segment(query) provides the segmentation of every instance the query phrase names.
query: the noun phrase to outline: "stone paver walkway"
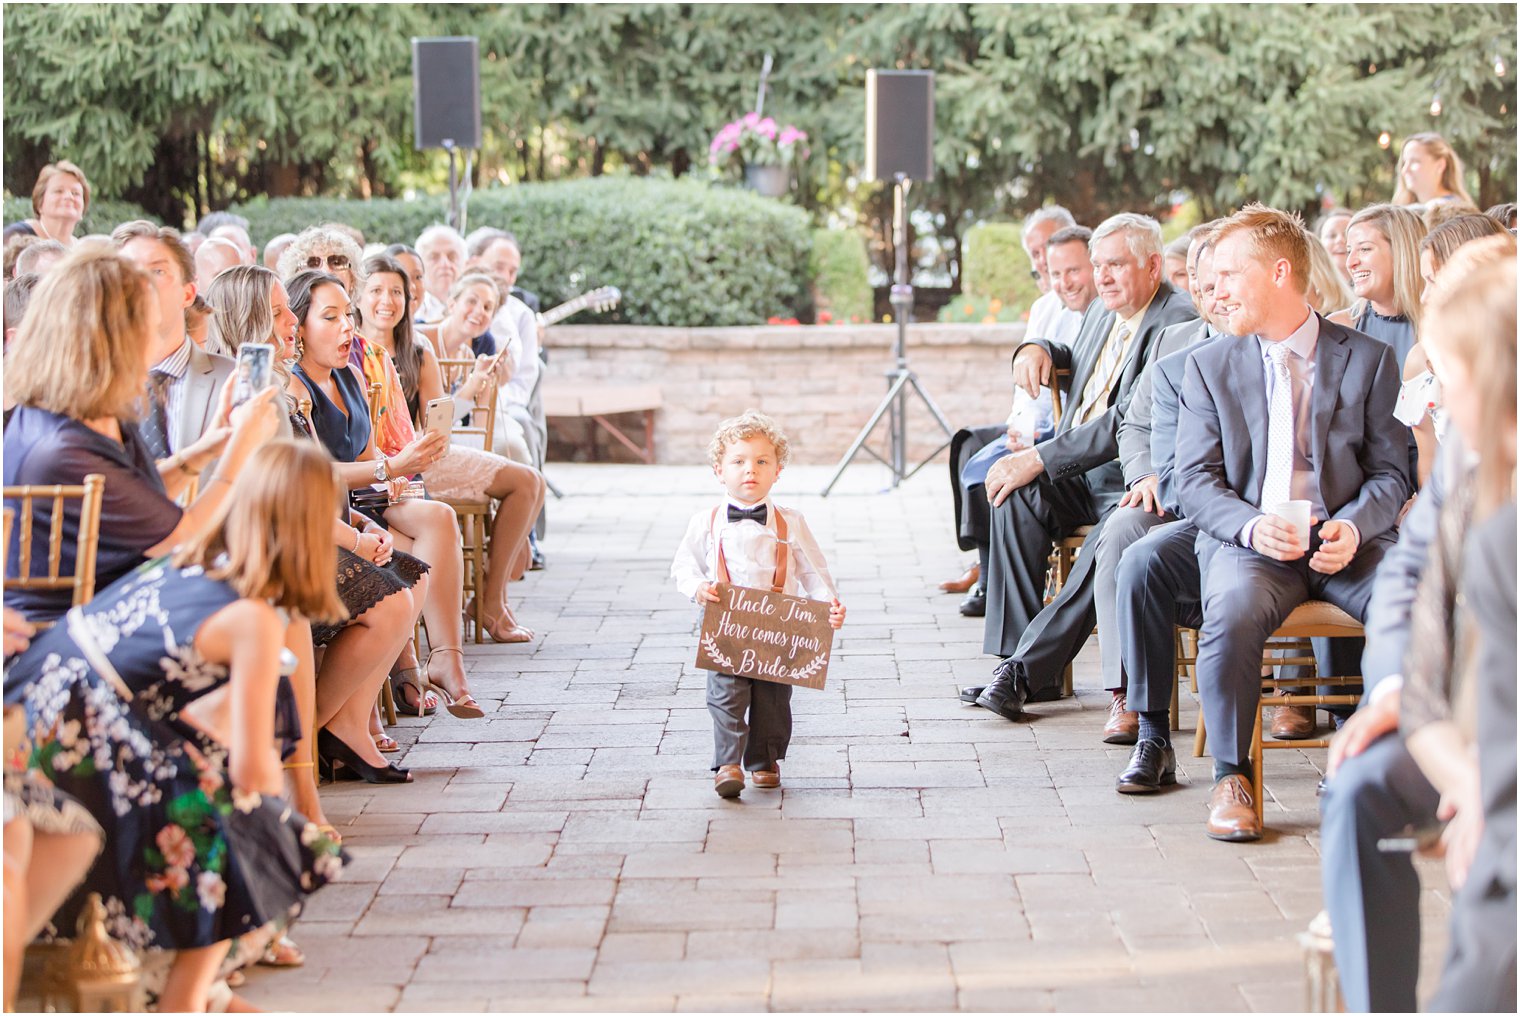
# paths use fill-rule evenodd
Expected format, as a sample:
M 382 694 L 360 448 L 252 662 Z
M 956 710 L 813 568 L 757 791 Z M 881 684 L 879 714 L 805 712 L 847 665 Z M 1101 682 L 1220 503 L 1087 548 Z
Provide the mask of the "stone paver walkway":
M 487 720 L 405 719 L 396 731 L 417 781 L 402 787 L 344 783 L 322 790 L 354 860 L 343 882 L 320 891 L 294 931 L 308 958 L 304 969 L 252 971 L 244 997 L 267 1008 L 318 1010 L 1289 1010 L 1303 1007 L 1303 964 L 1295 938 L 1321 906 L 1314 793 L 1323 751 L 1268 753 L 1267 839 L 1251 846 L 1214 843 L 1203 835 L 1210 762 L 1181 751 L 1178 788 L 1151 798 L 1120 797 L 1111 786 L 1129 751 L 1098 741 L 1105 708 L 1094 640 L 1077 664 L 1075 699 L 1033 707 L 1036 719 L 1016 724 L 956 701 L 956 688 L 986 676 L 979 626 L 933 587 L 957 570 L 942 463 L 936 463 L 892 494 L 878 493 L 886 470 L 865 462 L 853 465 L 830 499 L 816 496 L 831 470 L 798 466 L 784 474 L 775 496 L 805 511 L 850 608 L 824 692 L 795 692 L 796 731 L 780 791 L 747 790 L 737 802 L 715 798 L 708 770 L 712 742 L 700 674 L 693 665 L 695 610 L 675 593 L 667 568 L 686 520 L 719 492 L 707 469 L 552 465 L 550 474 L 569 496 L 550 503 L 549 567 L 511 588 L 519 616 L 541 633 L 535 646 L 467 646 L 472 687 L 489 712 Z M 1445 896 L 1426 891 L 1426 989 L 1432 984 L 1444 938 Z M 1184 695 L 1182 744 L 1190 745 L 1196 706 Z M 1433 865 L 1422 866 L 1427 885 L 1442 885 Z

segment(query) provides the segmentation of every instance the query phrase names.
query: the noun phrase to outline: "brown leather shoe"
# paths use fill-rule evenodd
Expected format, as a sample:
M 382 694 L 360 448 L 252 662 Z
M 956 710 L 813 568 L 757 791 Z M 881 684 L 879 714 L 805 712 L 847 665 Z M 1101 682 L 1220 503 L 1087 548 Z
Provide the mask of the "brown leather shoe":
M 1138 738 L 1138 713 L 1128 710 L 1126 694 L 1121 692 L 1114 695 L 1111 703 L 1107 721 L 1103 729 L 1103 743 L 1121 745 L 1134 745 Z
M 717 771 L 714 778 L 715 791 L 720 797 L 729 799 L 738 797 L 745 786 L 744 772 L 738 764 L 728 764 L 720 767 Z
M 779 761 L 772 770 L 758 770 L 750 772 L 750 778 L 755 788 L 770 789 L 778 788 L 781 784 Z
M 1262 827 L 1254 808 L 1250 782 L 1243 775 L 1231 774 L 1216 782 L 1211 795 L 1207 831 L 1208 837 L 1229 842 L 1247 842 L 1261 839 Z
M 962 594 L 970 590 L 980 579 L 979 564 L 973 564 L 963 575 L 956 579 L 944 581 L 939 584 L 940 590 L 949 593 Z
M 1275 708 L 1270 731 L 1272 738 L 1280 740 L 1302 740 L 1312 738 L 1316 729 L 1316 721 L 1315 708 L 1311 706 L 1279 706 Z

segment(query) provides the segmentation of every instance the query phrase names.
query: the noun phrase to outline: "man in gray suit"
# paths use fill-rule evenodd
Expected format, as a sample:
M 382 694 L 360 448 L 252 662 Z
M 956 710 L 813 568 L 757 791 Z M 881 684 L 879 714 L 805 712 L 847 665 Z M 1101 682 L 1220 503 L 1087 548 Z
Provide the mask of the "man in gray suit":
M 1029 669 L 1016 655 L 1026 632 L 1044 607 L 1043 596 L 1052 541 L 1084 525 L 1098 526 L 1124 496 L 1124 478 L 1118 456 L 1118 430 L 1127 396 L 1150 357 L 1156 338 L 1166 326 L 1195 317 L 1190 299 L 1161 280 L 1161 237 L 1158 223 L 1146 216 L 1123 212 L 1100 223 L 1089 242 L 1100 300 L 1087 310 L 1076 342 L 1070 346 L 1047 341 L 1025 342 L 1014 357 L 1014 381 L 1035 397 L 1041 386 L 1056 383 L 1055 370 L 1072 370 L 1068 397 L 1055 436 L 1035 447 L 1016 452 L 991 466 L 985 485 L 992 512 L 984 651 L 1003 657 L 975 703 L 1012 720 L 1021 714 L 1024 702 L 1058 698 L 1062 665 Z M 1065 604 L 1046 615 L 1048 625 L 1038 639 L 1054 646 L 1085 638 L 1093 624 L 1091 561 L 1071 578 L 1077 583 Z
M 159 327 L 154 342 L 147 395 L 148 407 L 140 429 L 162 471 L 173 468 L 192 475 L 204 469 L 220 451 L 231 431 L 217 420 L 220 390 L 236 365 L 231 358 L 206 352 L 188 338 L 185 313 L 195 298 L 194 263 L 177 230 L 140 220 L 118 226 L 111 237 L 124 255 L 147 272 L 159 309 Z
M 1252 204 L 1224 221 L 1215 235 L 1216 306 L 1241 342 L 1212 343 L 1191 353 L 1185 368 L 1177 439 L 1176 484 L 1182 511 L 1200 529 L 1196 546 L 1204 595 L 1197 672 L 1216 771 L 1207 831 L 1212 838 L 1234 842 L 1260 838 L 1250 785 L 1249 750 L 1260 693 L 1260 664 L 1265 641 L 1294 607 L 1310 598 L 1327 600 L 1359 619 L 1365 618 L 1377 565 L 1393 542 L 1393 528 L 1411 489 L 1407 432 L 1392 415 L 1401 380 L 1390 346 L 1320 318 L 1305 301 L 1309 266 L 1308 237 L 1295 216 Z M 1308 500 L 1312 518 L 1324 521 L 1305 544 L 1286 514 L 1289 500 Z

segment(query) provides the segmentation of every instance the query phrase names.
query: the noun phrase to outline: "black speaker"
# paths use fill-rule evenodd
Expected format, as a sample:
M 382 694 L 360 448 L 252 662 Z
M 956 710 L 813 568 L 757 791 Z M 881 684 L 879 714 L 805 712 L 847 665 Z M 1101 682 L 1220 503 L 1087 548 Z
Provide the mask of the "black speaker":
M 478 149 L 481 145 L 481 124 L 478 41 L 475 37 L 412 38 L 414 93 L 414 144 L 417 149 L 453 147 L 464 149 Z
M 889 71 L 872 69 L 866 72 L 866 179 L 892 181 L 899 172 L 912 181 L 929 181 L 933 179 L 934 103 L 934 73 L 930 71 Z

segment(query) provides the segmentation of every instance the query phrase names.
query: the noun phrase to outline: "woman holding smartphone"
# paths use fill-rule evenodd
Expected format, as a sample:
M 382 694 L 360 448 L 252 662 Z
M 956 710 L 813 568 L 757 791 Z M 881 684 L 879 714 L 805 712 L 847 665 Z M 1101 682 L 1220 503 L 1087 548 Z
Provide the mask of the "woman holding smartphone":
M 354 337 L 349 297 L 341 281 L 325 272 L 303 271 L 287 282 L 290 306 L 298 322 L 296 332 L 299 357 L 293 368 L 292 394 L 312 402 L 311 423 L 316 435 L 337 461 L 339 474 L 352 491 L 377 483 L 389 484 L 394 496 L 406 488 L 408 476 L 435 464 L 447 449 L 447 435 L 427 432 L 391 456 L 383 454 L 375 445 L 362 374 L 349 363 Z M 453 716 L 480 719 L 485 713 L 470 693 L 463 669 L 461 600 L 463 561 L 456 517 L 449 505 L 425 499 L 408 499 L 391 505 L 382 512 L 385 524 L 392 529 L 398 547 L 427 562 L 432 570 L 422 612 L 434 645 L 417 683 L 440 693 Z
M 459 500 L 498 499 L 485 578 L 485 630 L 498 643 L 526 643 L 534 638 L 534 631 L 518 623 L 508 604 L 508 581 L 521 576 L 528 566 L 528 535 L 542 507 L 547 485 L 538 471 L 482 449 L 455 444 L 424 474 L 432 495 Z M 399 412 L 395 427 L 380 434 L 381 451 L 399 452 L 398 444 L 409 440 L 414 426 L 424 427 L 427 409 L 446 399 L 449 419 L 465 415 L 473 406 L 477 394 L 496 382 L 496 365 L 491 357 L 478 357 L 476 368 L 450 398 L 434 350 L 413 338 L 410 280 L 399 262 L 380 254 L 367 260 L 358 305 L 359 331 L 368 347 L 366 358 L 386 356 L 394 361 L 394 373 L 399 379 L 401 401 L 407 412 L 404 427 Z M 391 373 L 366 370 L 369 378 Z

